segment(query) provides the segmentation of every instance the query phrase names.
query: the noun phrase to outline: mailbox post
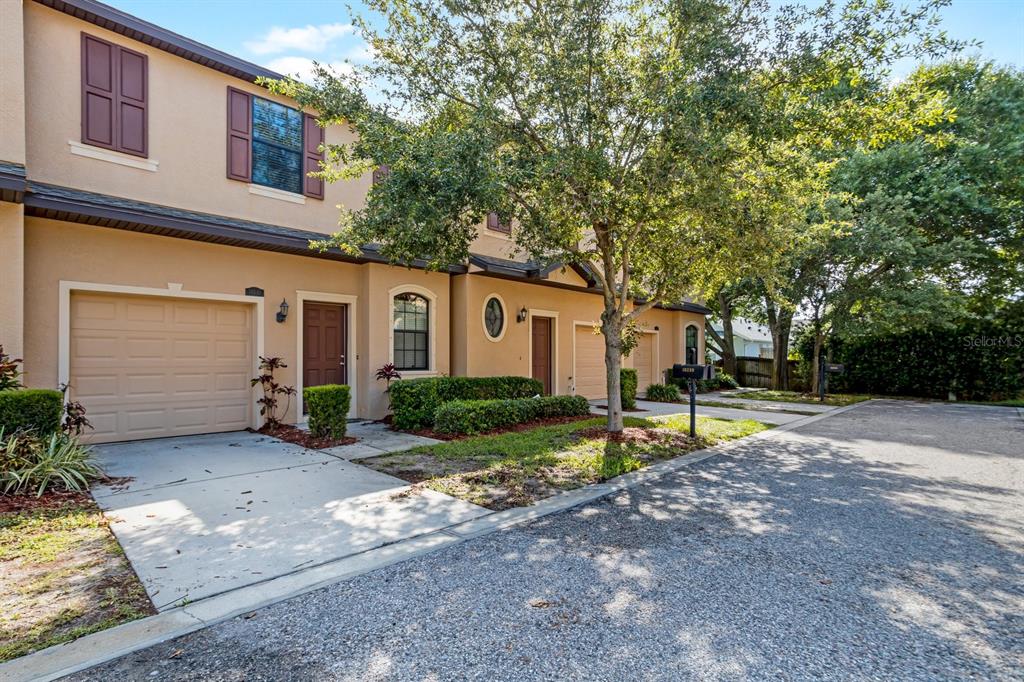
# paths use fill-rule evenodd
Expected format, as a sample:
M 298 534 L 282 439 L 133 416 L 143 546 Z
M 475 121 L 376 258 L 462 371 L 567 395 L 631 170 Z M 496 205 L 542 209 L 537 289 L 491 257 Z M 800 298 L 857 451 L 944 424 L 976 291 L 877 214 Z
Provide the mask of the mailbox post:
M 840 374 L 844 373 L 845 369 L 844 365 L 840 363 L 827 363 L 822 355 L 819 372 L 819 401 L 824 403 L 827 390 L 828 374 Z
M 684 364 L 674 364 L 672 368 L 672 376 L 676 379 L 686 379 L 688 382 L 689 393 L 690 421 L 690 436 L 695 438 L 696 434 L 695 422 L 696 418 L 695 404 L 696 398 L 696 384 L 698 380 L 705 380 L 714 378 L 714 367 L 710 365 Z

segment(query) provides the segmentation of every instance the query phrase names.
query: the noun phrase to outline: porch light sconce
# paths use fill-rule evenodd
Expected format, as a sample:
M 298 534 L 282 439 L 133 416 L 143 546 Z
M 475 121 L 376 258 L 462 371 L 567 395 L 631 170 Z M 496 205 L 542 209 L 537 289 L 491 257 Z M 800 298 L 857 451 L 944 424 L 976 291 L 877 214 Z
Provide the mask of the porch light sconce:
M 276 319 L 278 323 L 284 323 L 287 318 L 289 308 L 289 304 L 287 303 L 286 299 L 282 299 L 282 301 L 279 307 L 279 310 L 276 315 Z
M 660 331 L 660 327 L 657 325 L 655 326 L 654 327 L 654 331 Z
M 525 322 L 528 316 L 528 310 L 524 307 L 518 312 L 516 320 L 520 323 Z

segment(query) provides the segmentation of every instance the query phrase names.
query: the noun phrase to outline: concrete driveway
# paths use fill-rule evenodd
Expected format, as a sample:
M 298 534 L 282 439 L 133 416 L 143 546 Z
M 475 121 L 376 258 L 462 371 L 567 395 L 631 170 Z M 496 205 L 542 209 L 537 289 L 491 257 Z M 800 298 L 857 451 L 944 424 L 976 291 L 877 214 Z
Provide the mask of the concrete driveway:
M 1020 680 L 1024 666 L 1024 424 L 1016 410 L 882 401 L 867 403 L 789 432 L 773 432 L 654 482 L 620 492 L 581 507 L 363 575 L 135 653 L 75 676 L 78 680 L 223 680 L 279 678 L 330 680 L 486 679 L 491 680 L 613 679 L 846 680 Z
M 408 483 L 348 462 L 347 458 L 415 446 L 422 441 L 391 439 L 382 426 L 357 426 L 363 442 L 328 452 L 309 450 L 258 434 L 231 433 L 96 446 L 97 453 L 109 476 L 132 478 L 118 485 L 94 489 L 94 497 L 112 521 L 111 526 L 158 610 L 186 601 L 193 601 L 431 531 L 487 513 L 485 509 L 429 490 L 408 494 Z
M 696 415 L 705 417 L 734 420 L 750 419 L 778 426 L 802 419 L 807 416 L 767 406 L 749 405 L 738 403 L 735 408 L 727 408 L 696 405 Z M 625 416 L 641 418 L 682 414 L 689 415 L 689 402 L 677 403 L 665 403 L 638 399 L 636 411 L 624 411 Z M 592 401 L 591 413 L 604 416 L 608 411 L 601 407 L 605 401 Z M 789 410 L 799 410 L 804 406 L 800 404 L 791 404 Z M 835 408 L 829 408 L 819 411 L 830 411 Z M 745 401 L 750 404 L 756 401 Z

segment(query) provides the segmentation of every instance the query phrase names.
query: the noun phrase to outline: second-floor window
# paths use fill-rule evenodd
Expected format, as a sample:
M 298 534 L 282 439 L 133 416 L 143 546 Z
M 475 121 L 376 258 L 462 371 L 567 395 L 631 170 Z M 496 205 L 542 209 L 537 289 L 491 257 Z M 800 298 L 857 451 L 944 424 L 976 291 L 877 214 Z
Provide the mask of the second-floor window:
M 227 104 L 227 177 L 319 199 L 324 197 L 324 182 L 309 176 L 310 172 L 319 170 L 323 155 L 324 132 L 313 115 L 229 86 Z
M 252 183 L 295 193 L 302 193 L 303 169 L 302 157 L 303 145 L 303 117 L 300 111 L 257 97 L 252 97 Z

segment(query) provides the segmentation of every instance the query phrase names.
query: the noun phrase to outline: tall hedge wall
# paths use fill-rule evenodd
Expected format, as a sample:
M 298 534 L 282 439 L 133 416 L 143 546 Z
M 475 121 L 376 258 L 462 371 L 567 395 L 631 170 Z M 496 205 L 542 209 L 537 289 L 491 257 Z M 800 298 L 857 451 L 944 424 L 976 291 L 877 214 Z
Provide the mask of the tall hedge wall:
M 868 338 L 836 345 L 833 349 L 832 360 L 845 364 L 845 374 L 829 377 L 829 391 L 861 392 L 945 399 L 952 390 L 960 400 L 1000 400 L 1017 398 L 1024 393 L 1024 303 L 1010 307 L 997 317 L 967 322 L 954 329 L 931 328 L 892 336 Z

